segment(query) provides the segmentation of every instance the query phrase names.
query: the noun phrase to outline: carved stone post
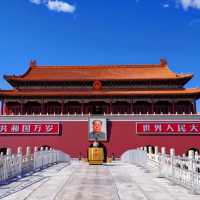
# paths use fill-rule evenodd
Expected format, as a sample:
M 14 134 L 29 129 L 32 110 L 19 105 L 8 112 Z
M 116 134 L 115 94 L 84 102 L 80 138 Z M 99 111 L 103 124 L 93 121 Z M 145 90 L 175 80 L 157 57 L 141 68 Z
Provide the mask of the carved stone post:
M 11 156 L 12 153 L 11 148 L 7 148 L 6 154 L 7 156 Z
M 38 151 L 38 147 L 36 145 L 34 148 L 34 152 L 37 152 Z
M 194 159 L 194 151 L 193 150 L 189 150 L 188 155 L 188 156 L 190 159 Z
M 158 146 L 155 146 L 155 155 L 159 154 L 158 153 Z
M 17 154 L 22 154 L 22 147 L 18 147 L 17 150 Z
M 175 166 L 173 165 L 175 165 L 174 161 L 175 153 L 175 149 L 171 148 L 170 151 L 171 165 L 171 170 L 172 184 L 173 186 L 175 183 Z
M 165 147 L 161 147 L 161 154 L 164 155 L 166 154 L 166 148 Z
M 150 146 L 148 147 L 149 155 L 153 154 L 152 153 L 152 147 Z
M 31 159 L 31 150 L 30 146 L 27 146 L 26 149 L 26 159 L 29 160 Z
M 172 157 L 173 156 L 174 158 L 175 154 L 175 149 L 171 148 L 170 151 L 170 156 Z
M 199 155 L 197 151 L 195 151 L 195 155 L 194 156 L 197 161 L 198 159 Z

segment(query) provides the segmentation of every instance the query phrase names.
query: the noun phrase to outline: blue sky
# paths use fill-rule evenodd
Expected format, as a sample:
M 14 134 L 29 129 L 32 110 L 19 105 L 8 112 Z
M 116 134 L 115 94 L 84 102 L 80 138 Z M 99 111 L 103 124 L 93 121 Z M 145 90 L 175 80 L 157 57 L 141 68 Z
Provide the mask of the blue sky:
M 36 59 L 39 65 L 75 65 L 108 64 L 159 63 L 160 56 L 166 58 L 172 70 L 179 73 L 193 73 L 195 76 L 191 82 L 186 86 L 191 87 L 200 87 L 200 0 L 125 0 L 123 1 L 111 0 L 30 0 L 2 0 L 0 6 L 0 76 L 0 88 L 6 89 L 10 87 L 3 79 L 3 74 L 23 74 L 27 69 L 31 59 Z

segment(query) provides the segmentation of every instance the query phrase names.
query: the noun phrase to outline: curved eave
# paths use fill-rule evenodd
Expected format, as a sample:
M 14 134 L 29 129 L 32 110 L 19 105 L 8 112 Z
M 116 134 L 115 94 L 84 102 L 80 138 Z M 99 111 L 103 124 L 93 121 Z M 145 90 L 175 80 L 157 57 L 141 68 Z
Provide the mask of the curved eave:
M 175 96 L 179 95 L 188 96 L 193 96 L 196 98 L 200 98 L 200 88 L 193 88 L 193 89 L 165 90 L 114 90 L 102 90 L 98 91 L 92 90 L 50 90 L 52 91 L 46 90 L 31 90 L 27 91 L 9 90 L 0 90 L 0 97 L 58 97 L 56 96 L 65 97 L 75 96 L 80 97 L 86 97 L 90 96 L 95 97 L 106 96 L 110 97 L 111 96 L 155 96 Z
M 118 78 L 114 78 L 114 77 L 107 79 L 109 78 L 97 78 L 99 77 L 86 78 L 82 77 L 84 78 L 75 79 L 72 77 L 73 78 L 58 79 L 24 79 L 20 77 L 6 76 L 3 77 L 13 86 L 15 86 L 18 84 L 16 83 L 29 82 L 55 82 L 74 81 L 93 81 L 97 80 L 104 81 L 152 81 L 181 81 L 183 86 L 184 85 L 194 76 L 191 74 L 179 74 L 175 77 L 171 78 L 165 77 L 167 78 L 141 78 L 139 77 L 134 79 L 130 78 L 122 78 L 124 77 Z
M 28 75 L 31 71 L 34 67 L 35 69 L 35 66 L 29 66 L 28 70 L 23 74 L 21 75 L 15 76 L 17 75 L 4 75 L 3 78 L 9 83 L 13 86 L 14 86 L 13 82 L 14 82 L 21 79 L 23 80 L 26 75 Z

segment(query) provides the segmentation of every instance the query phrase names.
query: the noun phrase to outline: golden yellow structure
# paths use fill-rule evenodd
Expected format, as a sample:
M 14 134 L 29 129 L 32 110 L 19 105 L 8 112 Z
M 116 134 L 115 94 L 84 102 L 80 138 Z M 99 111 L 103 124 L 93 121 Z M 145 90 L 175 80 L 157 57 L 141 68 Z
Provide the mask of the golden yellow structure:
M 104 159 L 104 151 L 102 147 L 90 147 L 88 150 L 88 158 L 89 164 L 102 164 Z

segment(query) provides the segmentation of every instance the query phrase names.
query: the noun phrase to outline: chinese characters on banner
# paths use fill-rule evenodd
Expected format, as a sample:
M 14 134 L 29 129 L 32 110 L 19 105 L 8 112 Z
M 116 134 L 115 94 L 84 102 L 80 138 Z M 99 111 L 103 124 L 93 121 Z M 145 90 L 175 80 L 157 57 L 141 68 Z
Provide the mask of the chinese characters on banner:
M 42 134 L 55 135 L 59 134 L 60 130 L 60 124 L 58 123 L 23 123 L 0 123 L 0 135 L 3 134 L 33 134 L 38 135 Z
M 136 123 L 136 132 L 139 134 L 178 134 L 200 134 L 200 122 L 161 122 L 141 122 Z

